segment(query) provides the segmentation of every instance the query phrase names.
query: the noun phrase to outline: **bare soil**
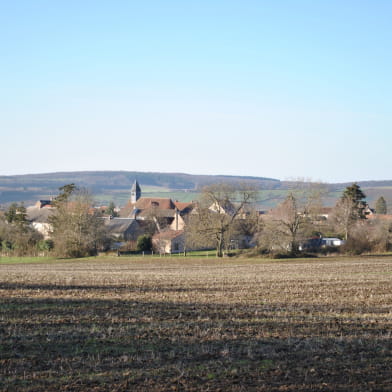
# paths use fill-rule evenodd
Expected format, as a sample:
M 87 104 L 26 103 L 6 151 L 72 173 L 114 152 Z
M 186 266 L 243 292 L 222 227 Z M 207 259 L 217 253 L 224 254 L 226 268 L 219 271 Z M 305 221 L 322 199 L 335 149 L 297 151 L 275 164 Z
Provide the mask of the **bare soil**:
M 115 258 L 41 264 L 14 264 L 0 265 L 0 391 L 13 391 L 231 391 L 392 391 L 392 257 L 354 258 L 280 261 L 195 259 L 172 258 L 150 259 Z

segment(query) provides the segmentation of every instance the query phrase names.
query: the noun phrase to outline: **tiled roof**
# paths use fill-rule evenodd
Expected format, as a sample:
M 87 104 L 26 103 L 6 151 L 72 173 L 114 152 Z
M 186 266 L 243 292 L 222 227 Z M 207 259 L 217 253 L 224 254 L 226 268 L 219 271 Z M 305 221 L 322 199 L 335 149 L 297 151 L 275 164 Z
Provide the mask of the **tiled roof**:
M 150 198 L 142 197 L 135 203 L 135 207 L 141 210 L 149 208 L 170 209 L 175 209 L 175 205 L 174 204 L 170 198 Z
M 192 208 L 193 207 L 193 203 L 191 202 L 182 202 L 174 201 L 174 204 L 176 208 L 180 211 L 183 211 L 188 208 Z
M 129 202 L 122 208 L 121 208 L 119 213 L 120 217 L 130 217 L 134 208 L 134 204 L 133 204 Z
M 158 211 L 165 210 L 175 210 L 175 206 L 173 202 L 170 198 L 152 198 L 142 197 L 135 203 L 128 202 L 120 211 L 120 217 L 131 217 L 134 210 L 137 210 L 139 214 L 144 210 L 150 210 L 153 208 Z
M 40 200 L 36 203 L 35 207 L 40 208 L 49 208 L 53 207 L 53 204 L 51 200 Z
M 40 208 L 35 206 L 31 206 L 26 208 L 27 218 L 28 221 L 33 222 L 37 222 L 44 223 L 48 222 L 48 218 L 52 213 L 54 210 L 54 208 Z
M 175 214 L 175 210 L 173 209 L 158 209 L 154 210 L 150 209 L 147 209 L 140 211 L 138 215 L 140 217 L 146 218 L 150 218 L 150 220 L 153 216 L 163 218 L 174 218 Z

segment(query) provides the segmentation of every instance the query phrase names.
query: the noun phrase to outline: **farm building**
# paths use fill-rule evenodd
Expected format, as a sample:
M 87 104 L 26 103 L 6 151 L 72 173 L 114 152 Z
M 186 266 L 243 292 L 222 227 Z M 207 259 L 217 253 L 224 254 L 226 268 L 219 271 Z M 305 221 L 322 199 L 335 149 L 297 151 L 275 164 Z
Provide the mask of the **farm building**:
M 161 254 L 179 253 L 185 251 L 185 238 L 184 231 L 180 230 L 180 231 L 173 230 L 165 230 L 158 233 L 154 234 L 152 240 L 154 251 Z

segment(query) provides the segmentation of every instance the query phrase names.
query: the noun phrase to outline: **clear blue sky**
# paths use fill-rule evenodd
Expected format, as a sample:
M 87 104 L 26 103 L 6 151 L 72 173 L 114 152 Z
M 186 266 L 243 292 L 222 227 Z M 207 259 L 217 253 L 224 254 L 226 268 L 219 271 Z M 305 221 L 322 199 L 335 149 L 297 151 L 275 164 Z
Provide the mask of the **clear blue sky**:
M 0 0 L 0 175 L 64 171 L 97 170 L 128 170 L 264 176 L 284 179 L 301 177 L 329 182 L 392 178 L 392 87 L 392 0 L 233 1 L 227 0 L 172 1 L 26 0 L 10 1 Z

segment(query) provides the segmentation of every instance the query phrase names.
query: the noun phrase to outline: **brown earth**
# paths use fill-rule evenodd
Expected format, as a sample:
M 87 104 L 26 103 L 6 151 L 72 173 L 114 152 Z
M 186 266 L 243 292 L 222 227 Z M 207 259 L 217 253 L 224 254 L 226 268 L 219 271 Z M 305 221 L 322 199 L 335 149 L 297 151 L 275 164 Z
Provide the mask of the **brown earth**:
M 40 264 L 20 264 L 0 265 L 0 391 L 290 391 L 392 391 L 392 257 L 354 259 L 319 259 L 307 261 L 271 262 L 246 260 L 186 259 L 181 258 L 143 259 L 119 258 Z

